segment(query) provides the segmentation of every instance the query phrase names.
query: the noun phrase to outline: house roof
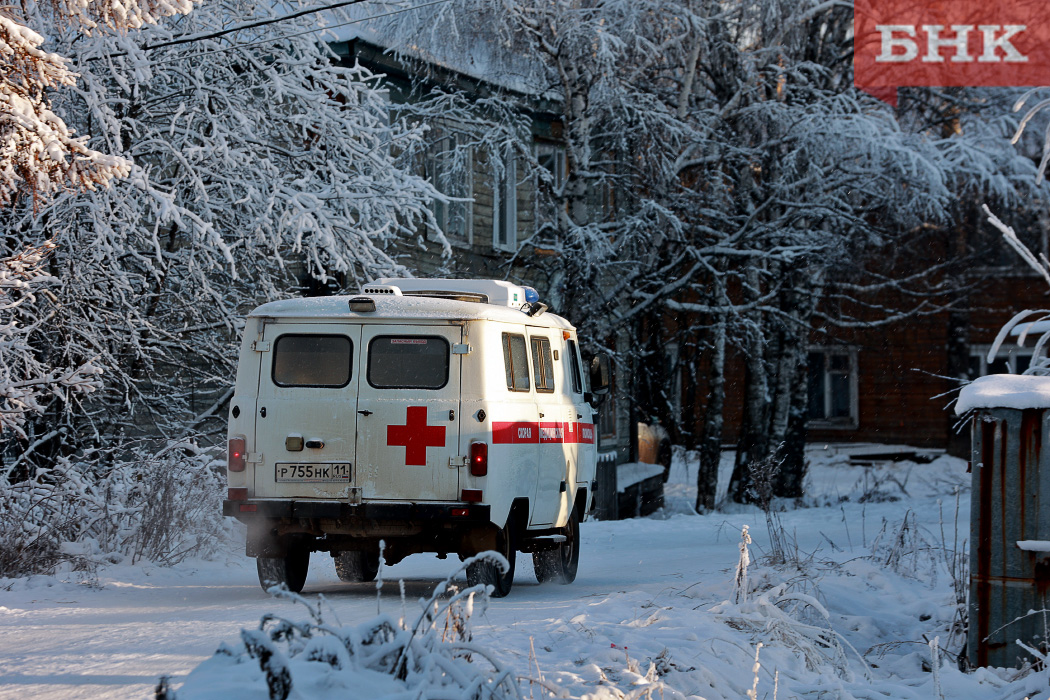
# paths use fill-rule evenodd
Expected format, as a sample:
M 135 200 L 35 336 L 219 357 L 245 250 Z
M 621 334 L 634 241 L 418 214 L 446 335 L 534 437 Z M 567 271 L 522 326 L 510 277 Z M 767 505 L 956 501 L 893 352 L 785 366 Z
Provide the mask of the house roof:
M 559 101 L 559 94 L 548 89 L 541 66 L 537 61 L 511 49 L 507 42 L 495 34 L 479 35 L 476 29 L 457 26 L 457 22 L 442 13 L 442 8 L 424 0 L 413 0 L 417 8 L 407 10 L 400 5 L 395 17 L 378 11 L 372 3 L 351 6 L 344 11 L 351 18 L 350 23 L 337 24 L 325 32 L 338 54 L 340 46 L 361 42 L 379 49 L 382 54 L 418 60 L 441 70 L 534 98 Z M 411 22 L 404 21 L 404 17 L 411 17 Z

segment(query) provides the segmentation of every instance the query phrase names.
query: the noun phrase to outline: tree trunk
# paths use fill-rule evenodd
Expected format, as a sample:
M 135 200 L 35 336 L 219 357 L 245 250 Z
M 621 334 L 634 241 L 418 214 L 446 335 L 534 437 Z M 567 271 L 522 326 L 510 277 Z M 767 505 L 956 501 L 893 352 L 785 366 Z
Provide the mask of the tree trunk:
M 764 458 L 768 453 L 768 438 L 767 421 L 769 397 L 768 393 L 768 375 L 765 362 L 765 320 L 761 311 L 755 310 L 747 315 L 748 333 L 745 381 L 745 413 L 744 424 L 738 445 L 737 456 L 730 485 L 730 497 L 736 502 L 748 502 L 751 485 L 748 468 L 751 463 Z M 745 303 L 755 303 L 761 296 L 759 270 L 753 266 L 746 272 Z
M 796 275 L 791 289 L 786 296 L 787 302 L 786 309 L 793 309 L 798 322 L 788 327 L 782 352 L 782 371 L 790 373 L 790 381 L 779 382 L 786 394 L 783 399 L 788 407 L 784 432 L 778 435 L 780 469 L 774 481 L 774 495 L 787 498 L 800 498 L 803 493 L 803 483 L 806 472 L 805 452 L 808 414 L 808 343 L 812 317 L 823 291 L 824 272 L 812 267 Z
M 771 450 L 778 453 L 788 431 L 789 415 L 793 397 L 793 389 L 795 385 L 806 339 L 804 330 L 798 324 L 782 319 L 777 321 L 779 329 L 771 364 L 775 367 L 776 374 L 771 383 L 773 393 L 771 400 L 768 444 Z M 799 310 L 800 295 L 795 284 L 795 272 L 788 270 L 781 274 L 790 278 L 781 294 L 780 308 L 785 311 L 786 318 L 792 318 Z
M 724 419 L 724 375 L 727 322 L 725 313 L 719 313 L 711 329 L 712 338 L 711 363 L 708 376 L 708 392 L 703 433 L 700 446 L 697 480 L 697 497 L 695 509 L 699 514 L 715 509 L 717 498 L 717 487 Z M 714 298 L 716 304 L 721 304 L 725 294 L 725 282 L 720 276 L 714 278 Z
M 774 481 L 774 496 L 786 498 L 800 498 L 803 494 L 803 484 L 807 469 L 805 450 L 807 434 L 808 388 L 808 366 L 806 354 L 803 350 L 795 376 L 795 381 L 791 391 L 791 399 L 786 432 L 783 437 L 780 450 L 781 464 L 780 469 Z

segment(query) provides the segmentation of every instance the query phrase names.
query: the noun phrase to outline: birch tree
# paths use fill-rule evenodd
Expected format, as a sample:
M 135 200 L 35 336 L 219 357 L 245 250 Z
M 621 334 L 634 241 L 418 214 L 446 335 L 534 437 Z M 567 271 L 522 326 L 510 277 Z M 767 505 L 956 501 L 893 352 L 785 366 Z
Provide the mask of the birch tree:
M 731 497 L 748 498 L 747 465 L 773 457 L 783 464 L 778 494 L 799 496 L 805 471 L 803 455 L 808 405 L 806 365 L 809 345 L 841 328 L 886 324 L 944 308 L 944 261 L 915 272 L 902 257 L 925 237 L 958 225 L 957 201 L 977 189 L 1017 204 L 1033 193 L 1020 176 L 1032 163 L 1008 153 L 1005 140 L 972 103 L 959 105 L 966 128 L 943 134 L 930 123 L 928 105 L 917 99 L 898 113 L 851 88 L 852 11 L 845 5 L 812 1 L 788 4 L 764 0 L 737 3 L 695 2 L 461 0 L 414 14 L 415 20 L 382 27 L 376 34 L 409 56 L 437 56 L 450 65 L 469 65 L 506 90 L 491 99 L 527 112 L 539 97 L 556 100 L 569 169 L 563 184 L 545 191 L 558 218 L 535 230 L 511 260 L 515 274 L 546 280 L 552 298 L 590 338 L 609 344 L 617 337 L 635 338 L 634 345 L 612 347 L 636 417 L 665 417 L 677 441 L 703 445 L 697 508 L 711 509 L 722 437 L 726 363 L 738 355 L 747 368 L 743 387 L 736 387 L 745 415 Z M 673 343 L 680 348 L 679 366 L 712 393 L 698 395 L 706 419 L 699 429 L 682 421 L 672 403 L 665 358 L 652 348 Z M 521 129 L 502 137 L 527 154 L 531 134 Z M 891 291 L 900 298 L 899 307 L 881 307 L 874 297 Z M 421 99 L 415 110 L 436 116 L 426 99 Z M 554 254 L 529 257 L 530 245 Z

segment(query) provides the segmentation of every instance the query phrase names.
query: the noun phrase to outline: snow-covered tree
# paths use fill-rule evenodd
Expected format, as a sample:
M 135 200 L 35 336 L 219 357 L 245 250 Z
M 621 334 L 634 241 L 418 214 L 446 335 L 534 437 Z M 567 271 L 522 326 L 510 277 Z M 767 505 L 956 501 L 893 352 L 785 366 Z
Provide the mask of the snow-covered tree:
M 725 362 L 734 350 L 743 356 L 745 416 L 733 496 L 747 498 L 746 465 L 776 456 L 784 465 L 778 493 L 797 496 L 801 487 L 807 406 L 807 350 L 815 332 L 883 324 L 943 308 L 944 263 L 909 265 L 907 255 L 930 242 L 929 236 L 960 226 L 959 198 L 969 202 L 976 190 L 1017 204 L 1033 192 L 1023 181 L 1032 163 L 1009 152 L 1002 126 L 981 113 L 978 95 L 965 99 L 934 91 L 920 92 L 898 113 L 852 88 L 850 57 L 853 14 L 848 6 L 811 0 L 800 2 L 549 2 L 542 0 L 463 0 L 417 11 L 376 31 L 402 52 L 468 68 L 508 88 L 499 98 L 527 112 L 538 97 L 557 103 L 569 170 L 560 186 L 545 188 L 557 216 L 521 243 L 514 273 L 535 279 L 589 337 L 612 345 L 638 419 L 656 416 L 670 426 L 678 439 L 701 447 L 700 508 L 711 508 L 721 443 Z M 699 434 L 675 414 L 673 376 L 683 371 L 684 402 L 705 406 L 706 420 Z M 936 106 L 955 109 L 951 130 L 935 119 Z M 522 154 L 530 151 L 528 131 L 507 137 Z M 879 305 L 876 296 L 897 293 L 899 306 Z M 415 107 L 421 115 L 438 113 L 424 98 Z M 555 254 L 529 258 L 531 244 Z
M 12 320 L 0 325 L 0 434 L 9 432 L 21 438 L 27 438 L 23 428 L 28 414 L 41 412 L 42 404 L 57 396 L 66 401 L 67 392 L 90 392 L 99 386 L 98 369 L 89 363 L 76 367 L 55 366 L 48 363 L 34 344 L 46 335 L 47 327 L 55 313 L 56 296 L 47 288 L 59 281 L 42 270 L 56 246 L 50 242 L 41 246 L 26 249 L 0 262 L 0 318 L 11 319 L 17 315 L 21 324 Z
M 68 59 L 43 49 L 44 37 L 26 25 L 33 18 L 52 35 L 67 31 L 90 34 L 96 31 L 121 31 L 155 22 L 160 18 L 192 10 L 192 0 L 131 0 L 127 2 L 67 2 L 47 0 L 41 4 L 31 3 L 0 8 L 0 208 L 16 205 L 20 197 L 30 199 L 34 207 L 60 191 L 92 190 L 130 172 L 130 160 L 98 151 L 87 145 L 88 135 L 78 136 L 51 107 L 52 91 L 76 85 L 77 74 L 68 68 Z M 25 413 L 39 411 L 45 396 L 62 396 L 67 389 L 92 386 L 98 369 L 89 363 L 75 368 L 45 367 L 30 346 L 30 337 L 41 332 L 51 318 L 15 319 L 15 309 L 23 311 L 38 301 L 32 290 L 53 281 L 41 272 L 42 261 L 56 247 L 52 240 L 43 245 L 20 236 L 12 236 L 0 264 L 0 325 L 6 338 L 0 358 L 0 395 L 5 399 L 0 411 L 0 435 L 8 428 L 22 435 Z
M 75 33 L 119 32 L 155 23 L 161 18 L 189 12 L 193 7 L 193 0 L 149 0 L 65 2 L 61 0 L 44 0 L 40 3 L 22 3 L 20 15 L 17 7 L 9 5 L 0 10 L 0 166 L 0 206 L 9 206 L 20 193 L 34 199 L 68 189 L 92 189 L 129 173 L 131 163 L 127 159 L 99 152 L 87 144 L 88 134 L 78 136 L 51 108 L 50 95 L 55 88 L 75 86 L 77 74 L 69 69 L 67 59 L 43 49 L 44 37 L 26 24 L 46 27 L 50 36 L 70 29 Z
M 93 134 L 92 146 L 133 163 L 129 176 L 86 196 L 66 192 L 34 208 L 27 202 L 4 213 L 9 250 L 23 240 L 48 239 L 58 246 L 47 262 L 58 303 L 37 347 L 56 366 L 77 366 L 89 360 L 105 371 L 103 385 L 75 407 L 52 400 L 40 419 L 29 425 L 20 458 L 45 462 L 53 456 L 147 432 L 176 438 L 189 430 L 219 429 L 233 374 L 241 316 L 255 305 L 274 298 L 358 283 L 380 274 L 401 274 L 405 268 L 384 249 L 387 241 L 413 233 L 430 215 L 428 205 L 438 193 L 398 161 L 421 139 L 422 130 L 389 119 L 389 102 L 377 78 L 361 68 L 335 65 L 310 16 L 257 27 L 258 21 L 281 18 L 289 8 L 238 0 L 216 0 L 181 18 L 125 34 L 98 31 L 88 37 L 58 34 L 58 50 L 73 57 L 71 67 L 82 75 L 75 88 L 54 93 L 54 111 L 79 131 Z M 228 28 L 232 17 L 247 28 L 220 36 L 209 36 Z

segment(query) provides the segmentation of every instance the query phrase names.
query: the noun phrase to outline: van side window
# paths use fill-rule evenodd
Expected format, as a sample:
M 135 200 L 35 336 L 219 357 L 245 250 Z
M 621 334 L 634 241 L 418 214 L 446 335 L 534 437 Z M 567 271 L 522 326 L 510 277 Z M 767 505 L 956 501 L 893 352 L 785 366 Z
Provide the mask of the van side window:
M 317 387 L 340 388 L 349 384 L 351 377 L 352 355 L 352 342 L 348 337 L 339 335 L 304 335 L 290 334 L 278 337 L 274 345 L 272 371 L 272 380 L 275 385 L 283 387 Z
M 502 333 L 507 385 L 508 390 L 512 391 L 527 392 L 530 388 L 526 341 L 524 335 Z
M 381 389 L 440 389 L 448 383 L 450 347 L 446 339 L 438 336 L 377 336 L 369 342 L 367 378 L 370 386 Z
M 551 393 L 555 390 L 553 365 L 551 357 L 550 339 L 539 337 L 531 338 L 534 373 L 536 388 L 538 392 Z
M 581 369 L 579 363 L 579 358 L 575 340 L 567 340 L 568 346 L 569 363 L 573 392 L 579 394 L 583 392 L 582 377 Z

